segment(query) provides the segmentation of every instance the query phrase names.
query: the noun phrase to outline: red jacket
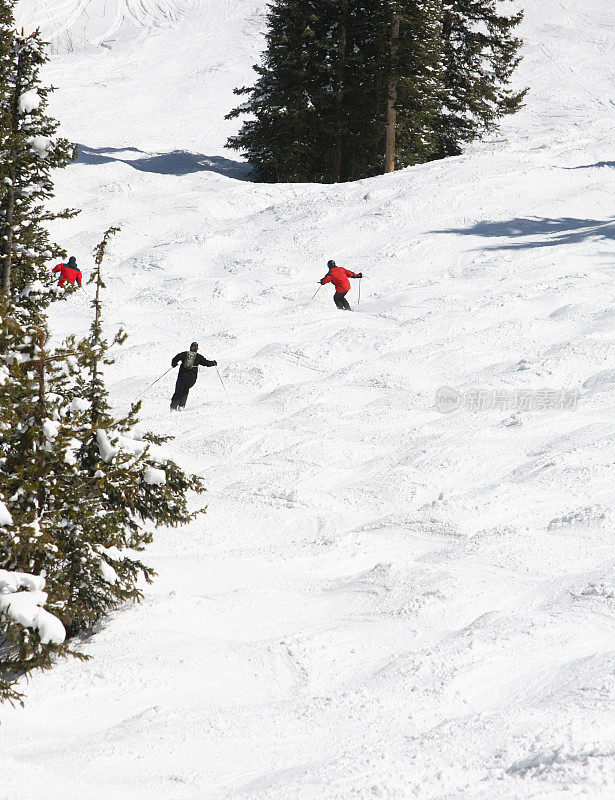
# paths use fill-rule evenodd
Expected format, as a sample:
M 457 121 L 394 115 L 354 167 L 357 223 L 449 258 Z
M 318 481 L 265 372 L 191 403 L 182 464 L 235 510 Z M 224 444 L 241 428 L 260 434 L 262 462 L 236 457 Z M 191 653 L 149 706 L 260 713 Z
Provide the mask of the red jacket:
M 336 266 L 330 270 L 328 274 L 321 280 L 321 284 L 333 283 L 337 293 L 344 293 L 349 291 L 351 287 L 348 278 L 350 277 L 355 278 L 359 277 L 355 273 L 338 266 Z
M 82 274 L 80 270 L 72 268 L 65 264 L 61 263 L 56 266 L 52 271 L 53 273 L 60 272 L 60 278 L 57 286 L 63 287 L 67 281 L 74 286 L 76 281 L 80 287 L 82 283 Z

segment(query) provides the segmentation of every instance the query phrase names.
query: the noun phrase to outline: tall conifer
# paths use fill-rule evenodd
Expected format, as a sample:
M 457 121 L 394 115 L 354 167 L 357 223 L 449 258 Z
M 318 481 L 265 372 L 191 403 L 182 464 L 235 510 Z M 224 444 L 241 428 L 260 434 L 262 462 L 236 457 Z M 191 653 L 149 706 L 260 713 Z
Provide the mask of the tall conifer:
M 465 144 L 479 138 L 496 127 L 498 120 L 519 110 L 528 91 L 511 89 L 512 76 L 521 59 L 520 52 L 522 42 L 514 33 L 523 19 L 523 12 L 506 15 L 498 12 L 508 0 L 445 0 L 443 18 L 444 90 L 445 104 L 437 124 L 438 157 L 460 155 Z
M 239 135 L 229 140 L 228 147 L 245 150 L 261 181 L 331 181 L 336 168 L 335 146 L 341 122 L 339 104 L 339 55 L 333 36 L 339 17 L 336 5 L 329 0 L 277 0 L 270 5 L 266 39 L 267 47 L 260 64 L 253 67 L 259 77 L 255 85 L 236 90 L 237 95 L 247 95 L 249 99 L 228 115 L 230 119 L 247 113 L 253 118 L 245 122 Z
M 65 441 L 58 427 L 61 401 L 56 391 L 66 386 L 61 364 L 65 356 L 48 353 L 45 307 L 56 296 L 48 270 L 48 259 L 63 252 L 50 242 L 45 223 L 57 216 L 69 216 L 75 212 L 49 213 L 44 204 L 53 194 L 51 169 L 66 166 L 74 157 L 74 148 L 64 139 L 56 137 L 58 124 L 45 112 L 50 89 L 40 85 L 39 70 L 46 60 L 45 47 L 38 32 L 28 36 L 14 31 L 13 0 L 0 0 L 0 232 L 0 500 L 15 513 L 4 514 L 0 526 L 0 562 L 3 568 L 32 573 L 58 550 L 39 517 L 54 489 L 54 477 L 62 447 L 48 447 L 56 432 L 60 434 L 59 443 Z M 51 656 L 67 649 L 42 642 L 38 633 L 4 618 L 0 623 L 0 697 L 19 698 L 13 682 L 28 670 L 51 665 Z
M 63 250 L 51 242 L 45 223 L 55 218 L 72 216 L 75 212 L 68 210 L 52 214 L 44 205 L 53 195 L 52 170 L 66 166 L 76 157 L 76 148 L 65 139 L 57 136 L 58 122 L 47 114 L 48 99 L 51 88 L 41 85 L 40 70 L 47 60 L 46 45 L 38 31 L 28 35 L 9 32 L 7 25 L 12 25 L 11 2 L 3 1 L 4 20 L 0 28 L 0 112 L 3 159 L 3 180 L 0 189 L 0 261 L 2 273 L 1 289 L 4 296 L 19 300 L 35 315 L 53 298 L 49 291 L 53 281 L 48 272 L 49 258 L 65 254 Z
M 348 139 L 353 168 L 346 176 L 351 179 L 380 174 L 393 167 L 400 168 L 430 160 L 436 151 L 435 124 L 442 107 L 441 10 L 442 0 L 364 0 L 355 13 L 356 41 L 356 61 L 350 86 L 352 125 L 353 131 Z
M 228 147 L 245 150 L 260 179 L 271 181 L 332 181 L 356 179 L 385 171 L 387 108 L 392 85 L 395 89 L 397 160 L 402 167 L 432 157 L 435 147 L 432 131 L 441 99 L 439 82 L 441 17 L 439 9 L 442 0 L 308 0 L 300 3 L 295 0 L 279 0 L 270 7 L 267 47 L 261 66 L 254 67 L 259 77 L 254 87 L 237 90 L 238 94 L 248 94 L 248 100 L 228 115 L 232 118 L 249 113 L 253 118 L 246 121 L 238 135 L 229 140 Z M 393 44 L 391 34 L 391 18 L 397 19 L 397 35 Z
M 270 6 L 267 46 L 255 86 L 236 90 L 248 99 L 227 116 L 249 116 L 236 136 L 230 138 L 227 147 L 245 152 L 259 179 L 267 181 L 323 181 L 352 180 L 458 153 L 467 142 L 492 129 L 501 116 L 518 110 L 525 93 L 510 89 L 510 80 L 519 60 L 520 41 L 513 34 L 522 14 L 507 16 L 497 13 L 501 0 L 274 0 Z
M 49 611 L 59 617 L 70 636 L 89 629 L 120 604 L 141 598 L 140 580 L 151 581 L 154 571 L 140 560 L 139 554 L 151 540 L 154 527 L 186 524 L 203 510 L 189 511 L 189 492 L 203 493 L 204 488 L 200 478 L 186 474 L 161 447 L 165 440 L 138 431 L 138 406 L 133 406 L 125 417 L 117 418 L 110 409 L 102 369 L 112 362 L 108 348 L 125 340 L 122 331 L 110 342 L 103 336 L 101 292 L 104 288 L 101 267 L 111 229 L 96 250 L 96 267 L 91 280 L 96 286 L 91 333 L 79 343 L 72 339 L 58 351 L 49 352 L 46 329 L 40 326 L 24 339 L 19 350 L 11 349 L 16 323 L 6 312 L 0 319 L 0 410 L 0 497 L 12 519 L 0 525 L 0 569 L 38 574 L 45 576 Z M 5 625 L 0 624 L 0 678 L 8 672 L 15 677 L 33 667 L 46 665 L 53 649 L 42 645 L 30 631 Z M 5 310 L 9 301 L 1 299 Z

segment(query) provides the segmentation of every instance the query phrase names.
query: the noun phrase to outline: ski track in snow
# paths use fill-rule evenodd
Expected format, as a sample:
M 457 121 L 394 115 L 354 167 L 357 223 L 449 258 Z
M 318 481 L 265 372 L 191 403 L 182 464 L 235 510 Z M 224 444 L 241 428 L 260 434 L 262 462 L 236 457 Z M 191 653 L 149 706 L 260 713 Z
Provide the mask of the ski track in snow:
M 193 0 L 63 0 L 18 0 L 16 7 L 17 18 L 28 30 L 39 26 L 55 48 L 72 51 L 86 44 L 109 44 L 132 29 L 148 30 L 173 25 L 184 16 L 193 4 Z
M 233 404 L 228 404 L 214 370 L 202 370 L 184 413 L 169 417 L 170 374 L 145 397 L 143 422 L 159 433 L 174 434 L 177 458 L 206 478 L 208 515 L 186 529 L 159 532 L 147 556 L 160 574 L 141 605 L 123 608 L 83 644 L 89 663 L 65 662 L 28 683 L 26 709 L 0 709 L 0 797 L 169 799 L 330 800 L 361 798 L 456 800 L 612 798 L 615 782 L 615 560 L 612 547 L 615 467 L 614 168 L 615 11 L 607 0 L 527 0 L 523 34 L 527 43 L 520 81 L 532 85 L 526 108 L 495 137 L 457 158 L 354 184 L 333 186 L 251 184 L 245 167 L 222 146 L 237 125 L 222 119 L 236 101 L 231 89 L 251 82 L 266 10 L 262 2 L 20 2 L 26 21 L 46 13 L 49 28 L 86 31 L 72 53 L 59 41 L 48 79 L 61 88 L 52 100 L 64 134 L 81 144 L 81 161 L 58 176 L 58 203 L 80 206 L 84 213 L 54 229 L 87 274 L 92 250 L 107 225 L 122 225 L 109 250 L 105 319 L 108 331 L 124 324 L 131 336 L 108 375 L 114 401 L 122 410 L 167 368 L 170 358 L 196 337 L 205 356 L 217 358 Z M 438 387 L 579 390 L 578 410 L 438 414 L 433 404 Z M 310 300 L 328 257 L 365 274 L 359 312 L 340 314 L 326 288 Z M 89 324 L 88 289 L 53 310 L 57 332 L 84 332 Z

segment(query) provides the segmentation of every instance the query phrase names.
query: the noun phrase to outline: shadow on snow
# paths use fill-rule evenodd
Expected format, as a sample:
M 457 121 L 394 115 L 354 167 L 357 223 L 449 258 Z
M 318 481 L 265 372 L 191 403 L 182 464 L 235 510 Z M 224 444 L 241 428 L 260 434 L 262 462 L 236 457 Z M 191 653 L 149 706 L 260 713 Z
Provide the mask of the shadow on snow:
M 122 162 L 137 170 L 164 175 L 184 175 L 202 171 L 214 172 L 238 180 L 250 180 L 252 169 L 249 164 L 217 156 L 207 156 L 179 150 L 161 154 L 150 154 L 133 147 L 119 148 L 93 148 L 83 145 L 78 145 L 79 155 L 77 163 L 93 165 L 115 162 Z
M 615 161 L 602 161 L 593 164 L 574 166 L 576 167 L 563 167 L 563 169 L 568 170 L 593 169 L 594 168 L 611 168 L 615 167 Z
M 569 217 L 555 218 L 529 217 L 497 222 L 480 222 L 466 228 L 455 228 L 431 231 L 431 233 L 464 235 L 491 238 L 505 238 L 513 241 L 490 245 L 487 249 L 500 250 L 509 250 L 537 248 L 579 243 L 590 239 L 615 240 L 615 218 L 606 220 L 584 219 Z

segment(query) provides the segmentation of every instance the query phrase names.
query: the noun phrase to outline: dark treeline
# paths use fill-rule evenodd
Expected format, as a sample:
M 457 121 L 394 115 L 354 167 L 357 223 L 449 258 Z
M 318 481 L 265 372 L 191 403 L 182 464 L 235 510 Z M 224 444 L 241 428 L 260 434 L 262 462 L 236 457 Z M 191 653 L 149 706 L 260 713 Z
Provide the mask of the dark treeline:
M 494 129 L 501 117 L 519 110 L 526 92 L 511 89 L 511 77 L 520 60 L 521 40 L 513 34 L 523 15 L 499 13 L 506 0 L 275 0 L 270 5 L 265 51 L 261 64 L 254 67 L 259 77 L 254 86 L 235 90 L 246 101 L 227 116 L 248 116 L 239 133 L 228 141 L 228 148 L 244 151 L 262 181 L 300 181 L 333 182 L 357 179 L 461 153 L 464 145 Z

